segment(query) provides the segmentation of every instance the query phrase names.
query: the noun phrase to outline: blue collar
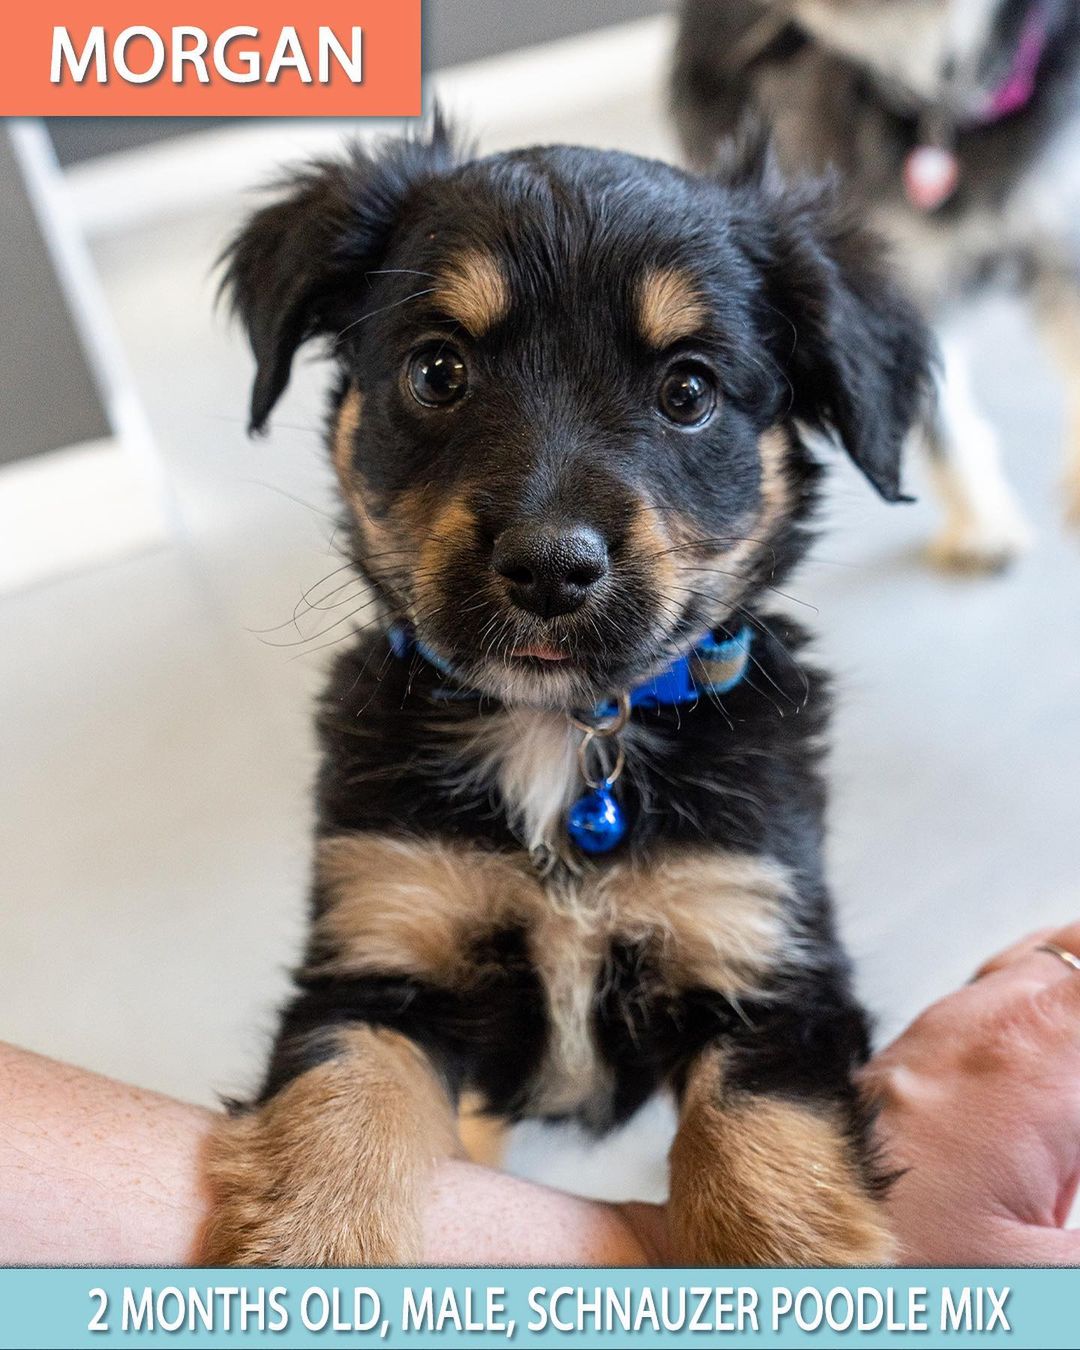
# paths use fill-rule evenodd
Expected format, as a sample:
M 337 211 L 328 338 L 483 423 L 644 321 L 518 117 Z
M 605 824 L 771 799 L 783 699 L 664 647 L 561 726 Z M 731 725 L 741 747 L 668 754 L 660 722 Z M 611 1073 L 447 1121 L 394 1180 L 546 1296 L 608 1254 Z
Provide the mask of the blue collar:
M 608 854 L 625 839 L 629 827 L 625 810 L 613 790 L 626 762 L 618 740 L 630 709 L 657 710 L 697 704 L 703 697 L 727 694 L 743 681 L 751 658 L 752 629 L 744 624 L 736 633 L 715 629 L 653 678 L 638 685 L 619 698 L 602 702 L 587 714 L 567 714 L 583 735 L 578 750 L 578 769 L 586 790 L 570 807 L 565 824 L 567 837 L 580 853 L 590 856 Z M 396 623 L 387 633 L 391 650 L 401 661 L 418 656 L 449 681 L 435 690 L 434 698 L 455 701 L 481 698 L 480 692 L 457 684 L 453 667 L 418 640 L 410 627 Z M 600 740 L 614 739 L 614 762 L 600 757 L 598 765 L 591 766 L 586 754 Z M 553 860 L 547 858 L 541 870 L 546 870 Z
M 630 708 L 635 709 L 657 710 L 697 704 L 703 696 L 727 694 L 743 681 L 751 658 L 752 628 L 744 624 L 734 634 L 720 628 L 708 634 L 687 654 L 677 658 L 659 674 L 630 690 Z M 389 628 L 388 639 L 393 654 L 402 660 L 418 655 L 451 682 L 457 678 L 451 665 L 416 638 L 411 626 L 398 623 Z M 438 688 L 434 696 L 446 702 L 481 698 L 480 692 L 456 685 Z M 614 699 L 597 705 L 592 714 L 597 720 L 611 716 L 618 705 Z

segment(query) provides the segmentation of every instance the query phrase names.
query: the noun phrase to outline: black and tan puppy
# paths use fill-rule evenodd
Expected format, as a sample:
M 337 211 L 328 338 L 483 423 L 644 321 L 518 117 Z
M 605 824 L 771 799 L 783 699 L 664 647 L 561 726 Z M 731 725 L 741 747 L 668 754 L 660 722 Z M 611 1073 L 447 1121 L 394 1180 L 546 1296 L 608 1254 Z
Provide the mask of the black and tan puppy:
M 301 342 L 326 337 L 339 370 L 328 439 L 353 533 L 356 565 L 381 601 L 383 620 L 338 657 L 321 709 L 322 771 L 310 941 L 261 1093 L 222 1124 L 213 1147 L 218 1200 L 206 1256 L 211 1263 L 406 1263 L 419 1258 L 417 1199 L 433 1160 L 458 1150 L 461 1104 L 499 1120 L 576 1117 L 600 1132 L 624 1122 L 653 1092 L 673 1090 L 681 1107 L 670 1172 L 674 1231 L 685 1263 L 866 1263 L 887 1256 L 873 1156 L 852 1076 L 867 1054 L 867 1030 L 833 926 L 822 867 L 823 789 L 817 772 L 828 697 L 789 623 L 761 617 L 761 597 L 799 560 L 821 472 L 803 441 L 807 429 L 830 429 L 885 499 L 899 497 L 900 446 L 921 400 L 927 365 L 923 328 L 888 283 L 874 248 L 817 190 L 785 191 L 753 146 L 712 181 L 626 155 L 558 147 L 462 162 L 439 127 L 429 142 L 403 141 L 309 169 L 243 229 L 229 253 L 227 285 L 258 358 L 251 424 L 264 426 Z

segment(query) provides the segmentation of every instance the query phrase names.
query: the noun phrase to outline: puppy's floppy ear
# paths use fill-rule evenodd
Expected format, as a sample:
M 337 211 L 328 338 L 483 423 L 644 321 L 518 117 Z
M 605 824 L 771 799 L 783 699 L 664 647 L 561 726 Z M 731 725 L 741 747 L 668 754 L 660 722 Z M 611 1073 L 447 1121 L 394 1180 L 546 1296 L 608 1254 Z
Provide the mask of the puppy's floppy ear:
M 761 318 L 771 337 L 772 354 L 791 383 L 791 414 L 809 426 L 834 434 L 879 493 L 888 501 L 910 500 L 901 493 L 902 450 L 906 435 L 927 409 L 933 360 L 931 338 L 922 318 L 892 277 L 878 239 L 858 225 L 841 203 L 833 181 L 785 188 L 767 161 L 759 179 L 772 218 L 757 242 L 758 261 L 765 268 L 767 312 Z
M 292 361 L 298 346 L 317 335 L 338 333 L 364 293 L 365 274 L 376 267 L 412 188 L 450 169 L 457 159 L 453 138 L 438 110 L 428 139 L 396 139 L 371 149 L 355 144 L 340 161 L 315 161 L 285 180 L 286 195 L 254 214 L 225 250 L 221 290 L 246 328 L 258 366 L 251 397 L 249 431 L 260 431 L 288 382 Z

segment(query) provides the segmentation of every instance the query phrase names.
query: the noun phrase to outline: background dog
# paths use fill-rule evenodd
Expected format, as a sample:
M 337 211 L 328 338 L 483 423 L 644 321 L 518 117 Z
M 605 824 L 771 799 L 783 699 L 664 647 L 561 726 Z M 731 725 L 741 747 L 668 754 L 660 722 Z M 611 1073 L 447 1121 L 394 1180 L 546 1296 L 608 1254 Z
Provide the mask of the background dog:
M 976 287 L 1009 278 L 1025 287 L 1065 376 L 1068 405 L 1066 511 L 1074 524 L 1080 521 L 1080 8 L 1073 0 L 685 0 L 676 64 L 675 105 L 686 148 L 697 166 L 710 163 L 717 145 L 751 109 L 774 128 L 778 156 L 789 171 L 839 169 L 862 209 L 892 244 L 919 301 L 938 319 Z M 995 434 L 973 405 L 961 352 L 945 343 L 945 377 L 926 437 L 948 520 L 932 551 L 945 564 L 981 567 L 1000 566 L 1023 549 L 1029 533 L 1001 471 Z
M 458 1151 L 457 1114 L 472 1109 L 501 1120 L 575 1117 L 598 1132 L 620 1124 L 657 1090 L 675 1090 L 681 1119 L 671 1157 L 672 1222 L 685 1262 L 825 1264 L 880 1261 L 889 1248 L 875 1201 L 880 1181 L 852 1074 L 867 1056 L 867 1029 L 835 934 L 822 867 L 823 791 L 817 768 L 828 710 L 823 678 L 799 658 L 800 634 L 760 605 L 802 555 L 822 470 L 804 444 L 804 428 L 831 431 L 886 500 L 899 498 L 901 444 L 920 410 L 928 366 L 924 327 L 884 273 L 875 245 L 820 190 L 786 191 L 754 144 L 713 180 L 622 154 L 549 147 L 468 161 L 438 126 L 430 141 L 400 141 L 300 171 L 281 200 L 256 214 L 230 248 L 226 285 L 258 359 L 250 421 L 263 428 L 303 341 L 325 338 L 338 368 L 328 434 L 358 568 L 373 588 L 375 618 L 336 662 L 320 715 L 323 759 L 310 942 L 261 1093 L 219 1128 L 212 1165 L 219 1196 L 206 1254 L 210 1263 L 395 1263 L 419 1258 L 418 1196 L 434 1158 Z M 626 836 L 595 852 L 567 824 L 591 775 Z M 593 755 L 596 736 L 619 728 L 618 756 Z M 621 714 L 597 707 L 622 695 Z M 692 688 L 671 693 L 678 670 Z

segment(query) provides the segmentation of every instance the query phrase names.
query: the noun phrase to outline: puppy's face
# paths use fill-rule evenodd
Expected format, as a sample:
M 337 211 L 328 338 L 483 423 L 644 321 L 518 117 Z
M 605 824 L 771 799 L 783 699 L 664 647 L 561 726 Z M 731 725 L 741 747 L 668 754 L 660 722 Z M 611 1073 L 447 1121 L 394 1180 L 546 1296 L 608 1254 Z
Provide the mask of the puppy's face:
M 733 169 L 723 186 L 625 156 L 564 149 L 523 152 L 457 166 L 431 148 L 426 170 L 394 171 L 401 199 L 374 252 L 350 276 L 340 237 L 312 291 L 302 323 L 330 335 L 342 373 L 330 428 L 334 464 L 355 524 L 358 560 L 388 607 L 468 684 L 501 698 L 582 707 L 657 670 L 792 562 L 813 468 L 792 420 L 845 422 L 849 448 L 886 495 L 896 495 L 899 438 L 913 414 L 924 361 L 919 329 L 847 231 L 833 241 L 850 254 L 851 281 L 869 288 L 866 305 L 844 286 L 814 229 L 830 230 L 808 201 L 782 226 L 764 167 Z M 281 316 L 261 315 L 260 287 L 274 291 L 271 258 L 286 246 L 266 233 L 264 216 L 240 237 L 233 256 L 231 281 L 262 358 L 253 419 L 260 423 L 280 384 Z M 369 164 L 366 185 L 342 186 L 342 199 L 292 203 L 311 249 L 325 230 L 339 230 L 347 195 L 378 194 L 386 160 Z M 867 391 L 846 387 L 861 378 L 882 389 L 883 405 L 866 422 L 854 407 Z M 799 296 L 785 296 L 781 262 Z M 812 312 L 801 324 L 795 310 L 809 301 Z M 844 343 L 871 345 L 863 359 Z
M 1071 0 L 793 0 L 796 16 L 821 38 L 920 99 L 943 106 L 962 118 L 978 114 L 988 96 L 1008 79 L 1022 42 L 1028 41 L 1032 23 L 1052 23 L 1055 11 L 1066 6 Z M 787 6 L 789 0 L 773 0 Z
M 708 216 L 713 197 L 671 177 L 676 199 L 654 192 L 647 176 L 564 153 L 526 156 L 468 168 L 423 187 L 387 253 L 371 318 L 359 324 L 333 433 L 334 459 L 371 574 L 413 623 L 422 639 L 472 684 L 498 695 L 571 702 L 621 687 L 670 656 L 738 603 L 798 500 L 785 437 L 775 426 L 784 384 L 751 340 L 753 276 Z

